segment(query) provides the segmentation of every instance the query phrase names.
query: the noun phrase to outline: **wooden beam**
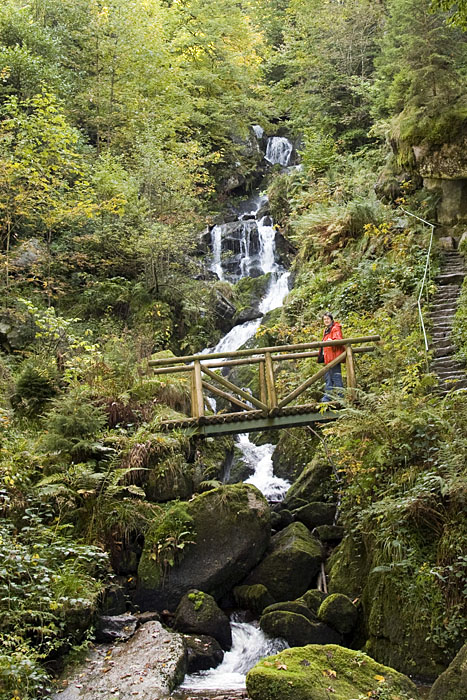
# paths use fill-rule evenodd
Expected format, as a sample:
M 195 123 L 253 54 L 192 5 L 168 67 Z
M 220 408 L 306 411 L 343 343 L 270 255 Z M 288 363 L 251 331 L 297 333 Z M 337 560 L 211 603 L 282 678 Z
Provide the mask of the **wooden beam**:
M 262 360 L 259 364 L 259 380 L 260 398 L 261 402 L 267 404 L 267 390 L 265 370 L 265 362 Z
M 273 417 L 270 416 L 256 417 L 246 421 L 220 423 L 216 424 L 207 424 L 201 425 L 196 428 L 197 433 L 206 436 L 213 436 L 227 434 L 234 434 L 257 431 L 272 430 L 331 422 L 339 418 L 339 412 L 335 411 L 327 411 L 323 413 L 317 412 L 312 412 L 304 414 L 285 416 L 280 415 Z
M 314 383 L 318 381 L 327 371 L 344 360 L 346 356 L 346 349 L 343 353 L 342 353 L 329 363 L 325 365 L 322 368 L 285 397 L 278 403 L 278 407 L 282 408 L 293 400 Z
M 240 359 L 223 361 L 219 360 L 201 362 L 202 366 L 210 368 L 218 368 L 240 366 L 255 364 L 259 364 L 264 362 L 264 357 L 259 356 Z M 320 351 L 311 351 L 300 353 L 292 353 L 281 355 L 271 355 L 273 362 L 290 361 L 317 357 Z M 182 373 L 192 371 L 192 365 L 182 365 L 184 366 L 164 367 L 150 370 L 152 375 L 160 375 Z M 356 354 L 374 352 L 377 348 L 374 346 L 364 346 L 353 348 L 353 353 Z M 204 357 L 210 357 L 208 354 Z
M 213 393 L 244 409 L 245 410 L 250 411 L 252 407 L 245 403 L 228 393 L 223 391 L 217 387 L 203 380 L 202 384 L 204 388 Z
M 217 359 L 228 358 L 236 358 L 256 355 L 268 352 L 272 353 L 275 352 L 279 353 L 297 350 L 301 350 L 324 347 L 337 346 L 370 342 L 376 342 L 380 340 L 380 336 L 366 336 L 327 341 L 316 341 L 307 343 L 279 346 L 274 346 L 257 349 L 246 349 L 234 351 L 176 357 L 155 359 L 147 361 L 149 366 L 164 366 L 182 363 L 194 362 L 196 360 Z
M 198 359 L 193 363 L 193 381 L 192 402 L 192 415 L 198 418 L 204 416 L 204 401 L 201 371 L 201 365 Z
M 265 352 L 265 374 L 267 390 L 267 403 L 270 410 L 277 407 L 277 397 L 275 385 L 275 381 L 273 365 L 271 354 L 270 352 Z
M 219 375 L 202 365 L 201 365 L 201 371 L 208 375 L 209 377 L 234 393 L 237 394 L 261 410 L 267 411 L 268 409 L 267 405 L 239 387 L 235 385 L 223 377 Z
M 351 345 L 346 345 L 346 365 L 347 385 L 349 392 L 349 399 L 353 402 L 355 399 L 355 389 L 357 385 L 356 380 L 355 367 L 353 353 L 353 349 Z

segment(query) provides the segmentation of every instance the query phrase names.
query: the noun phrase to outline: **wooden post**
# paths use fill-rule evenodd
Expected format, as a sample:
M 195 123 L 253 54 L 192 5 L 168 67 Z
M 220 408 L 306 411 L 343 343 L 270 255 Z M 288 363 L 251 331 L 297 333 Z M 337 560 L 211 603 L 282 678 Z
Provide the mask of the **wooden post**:
M 267 411 L 268 407 L 258 399 L 221 376 L 213 372 L 203 365 L 201 365 L 201 371 L 203 372 L 212 379 L 217 382 L 222 386 L 228 389 L 234 393 L 240 396 L 248 402 L 249 402 L 261 410 Z
M 354 401 L 356 396 L 355 387 L 356 389 L 356 380 L 354 359 L 352 346 L 350 344 L 346 346 L 347 355 L 346 353 L 346 365 L 347 383 L 349 399 L 350 401 Z
M 265 364 L 264 360 L 261 360 L 259 364 L 259 381 L 260 399 L 262 403 L 267 404 L 267 387 L 266 383 Z
M 204 401 L 201 370 L 201 364 L 199 360 L 194 360 L 193 368 L 192 399 L 192 416 L 198 418 L 204 416 Z
M 267 402 L 269 409 L 273 409 L 277 407 L 277 398 L 275 384 L 273 364 L 271 354 L 270 352 L 265 352 L 265 374 L 267 390 L 268 398 Z
M 325 365 L 311 377 L 304 382 L 298 387 L 279 402 L 278 407 L 282 408 L 293 400 L 313 384 L 319 380 L 330 369 L 344 360 L 346 356 L 346 350 L 329 363 Z

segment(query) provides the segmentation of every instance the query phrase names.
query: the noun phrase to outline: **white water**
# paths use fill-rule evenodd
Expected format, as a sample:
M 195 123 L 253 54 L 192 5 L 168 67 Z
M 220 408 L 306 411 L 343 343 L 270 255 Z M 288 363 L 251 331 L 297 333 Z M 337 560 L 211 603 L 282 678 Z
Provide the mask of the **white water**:
M 230 270 L 227 276 L 222 265 L 223 238 L 229 235 L 236 226 L 227 224 L 216 225 L 212 231 L 211 244 L 213 255 L 211 268 L 223 281 L 229 276 L 233 281 L 249 274 L 255 268 L 259 268 L 261 274 L 271 273 L 271 280 L 268 289 L 259 306 L 259 310 L 262 315 L 281 306 L 288 291 L 290 273 L 277 263 L 275 257 L 275 230 L 268 222 L 270 217 L 264 217 L 255 223 L 251 219 L 243 221 L 242 231 L 243 235 L 240 245 L 241 257 L 239 265 L 239 275 Z M 246 673 L 262 658 L 276 653 L 288 646 L 284 640 L 268 638 L 256 624 L 243 623 L 234 618 L 231 624 L 233 645 L 231 650 L 225 654 L 223 661 L 217 668 L 187 676 L 180 689 L 193 692 L 206 691 L 220 692 L 244 689 Z M 289 482 L 274 475 L 272 457 L 275 447 L 271 443 L 258 446 L 251 442 L 247 434 L 239 434 L 236 440 L 237 447 L 241 450 L 243 460 L 254 469 L 253 475 L 247 479 L 247 483 L 254 484 L 267 499 L 277 501 L 282 499 L 290 486 Z M 205 352 L 227 352 L 237 350 L 254 336 L 261 323 L 262 317 L 234 327 L 213 347 Z M 288 164 L 293 146 L 286 138 L 274 137 L 268 141 L 266 158 L 272 163 Z M 242 217 L 255 215 L 268 200 L 264 196 L 245 202 Z M 256 251 L 253 239 L 256 231 L 259 239 L 259 250 Z M 210 404 L 215 411 L 215 400 L 211 399 Z
M 186 676 L 181 688 L 192 691 L 203 690 L 219 690 L 223 691 L 241 689 L 245 687 L 245 675 L 260 659 L 278 652 L 289 646 L 283 639 L 272 639 L 266 636 L 258 626 L 252 623 L 239 623 L 234 616 L 231 623 L 232 635 L 232 649 L 225 653 L 223 661 L 217 668 Z
M 293 149 L 293 144 L 287 138 L 274 136 L 268 139 L 267 144 L 265 159 L 272 164 L 279 164 L 286 168 L 289 164 Z

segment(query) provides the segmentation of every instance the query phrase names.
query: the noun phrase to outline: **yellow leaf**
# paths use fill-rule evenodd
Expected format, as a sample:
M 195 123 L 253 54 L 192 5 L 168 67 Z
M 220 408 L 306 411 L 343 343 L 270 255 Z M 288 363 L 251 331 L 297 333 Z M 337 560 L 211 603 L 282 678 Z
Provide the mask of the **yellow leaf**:
M 380 682 L 385 680 L 385 677 L 380 675 L 375 675 L 374 678 L 378 681 Z
M 263 664 L 264 666 L 271 667 L 274 665 L 273 663 L 268 661 L 264 661 Z

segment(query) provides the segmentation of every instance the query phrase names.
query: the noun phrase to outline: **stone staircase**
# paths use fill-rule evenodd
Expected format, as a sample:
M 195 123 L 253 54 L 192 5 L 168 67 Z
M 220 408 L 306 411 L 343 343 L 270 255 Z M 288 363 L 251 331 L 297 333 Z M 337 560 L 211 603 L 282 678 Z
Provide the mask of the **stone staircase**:
M 433 357 L 430 369 L 438 376 L 440 393 L 445 394 L 454 389 L 467 389 L 467 376 L 464 364 L 455 359 L 455 354 L 457 349 L 451 336 L 455 313 L 457 312 L 458 299 L 463 281 L 466 274 L 463 255 L 455 250 L 443 251 L 441 259 L 440 273 L 436 279 L 438 288 L 433 300 L 430 313 Z

